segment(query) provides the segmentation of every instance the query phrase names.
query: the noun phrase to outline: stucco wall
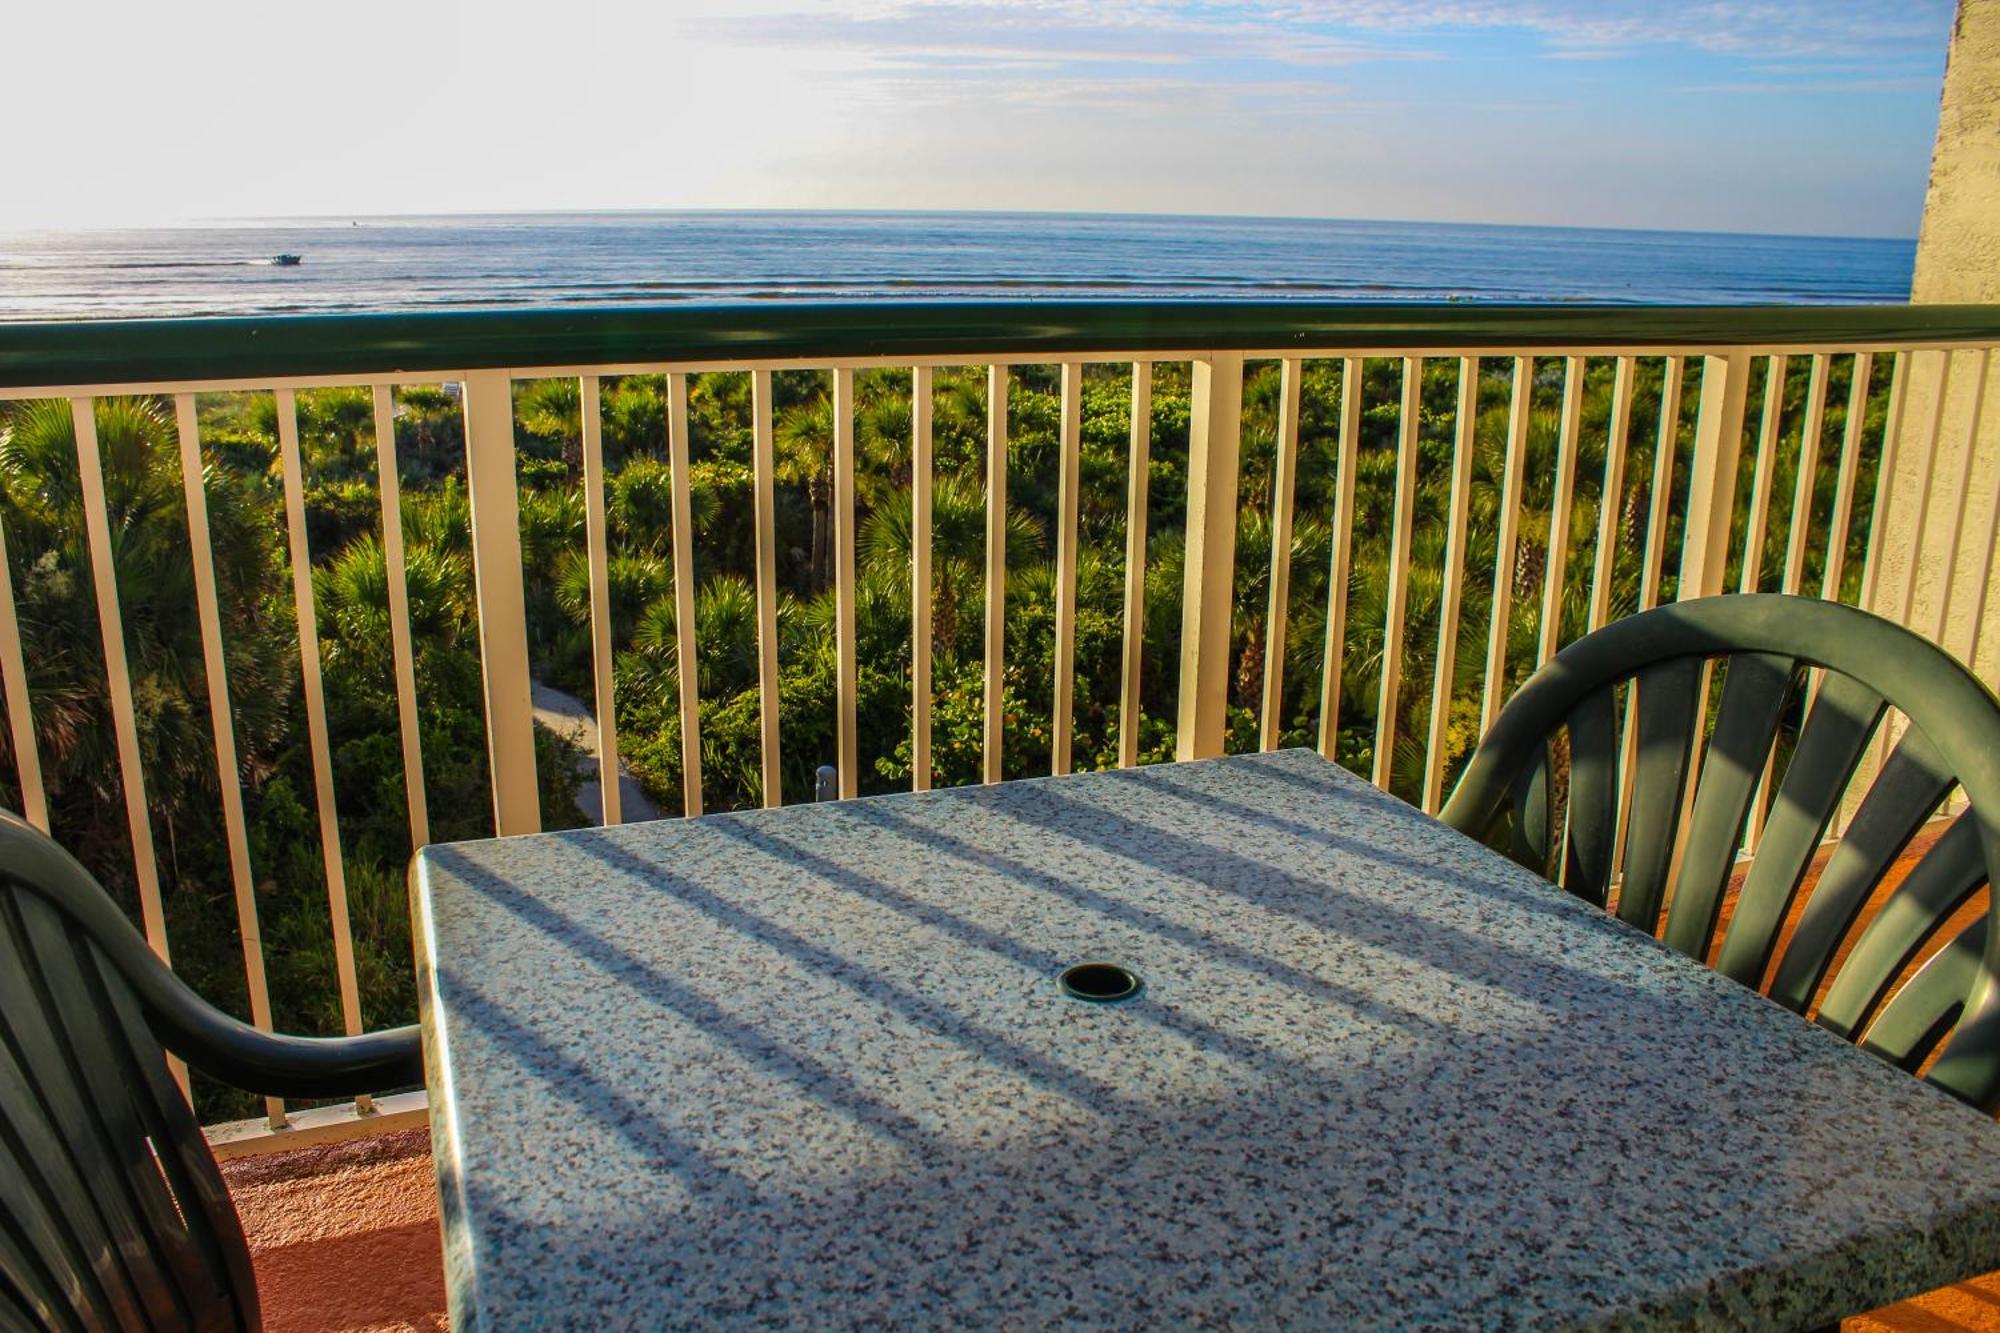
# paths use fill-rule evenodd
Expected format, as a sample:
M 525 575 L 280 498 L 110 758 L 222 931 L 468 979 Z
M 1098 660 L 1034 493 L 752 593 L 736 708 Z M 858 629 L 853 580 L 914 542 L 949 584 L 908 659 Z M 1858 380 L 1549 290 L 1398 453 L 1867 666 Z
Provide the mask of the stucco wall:
M 1952 36 L 1913 286 L 1914 302 L 2000 302 L 2000 0 L 1961 0 Z
M 1902 411 L 1867 605 L 1938 642 L 1974 667 L 1989 683 L 2000 682 L 2000 599 L 1986 596 L 1997 564 L 1993 532 L 2000 509 L 2000 401 L 1994 366 L 1984 353 L 1926 353 L 1905 357 Z M 2000 303 L 2000 0 L 1960 0 L 1950 46 L 1933 159 L 1911 297 L 1918 303 Z

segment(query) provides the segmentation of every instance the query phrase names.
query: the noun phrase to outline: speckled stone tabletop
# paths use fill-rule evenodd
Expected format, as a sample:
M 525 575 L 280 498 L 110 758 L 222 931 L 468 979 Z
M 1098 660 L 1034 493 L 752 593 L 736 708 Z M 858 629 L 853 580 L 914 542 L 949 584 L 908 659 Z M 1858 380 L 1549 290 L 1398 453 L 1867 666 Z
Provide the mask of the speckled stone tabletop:
M 416 870 L 424 1028 L 454 1330 L 787 1324 L 884 1327 L 1269 1325 L 1391 1327 L 1808 1326 L 2000 1265 L 2000 1126 L 1608 918 L 1305 751 L 425 849 Z M 1056 973 L 1092 958 L 1119 961 L 1145 978 L 1137 1000 L 1102 1006 L 1064 996 Z

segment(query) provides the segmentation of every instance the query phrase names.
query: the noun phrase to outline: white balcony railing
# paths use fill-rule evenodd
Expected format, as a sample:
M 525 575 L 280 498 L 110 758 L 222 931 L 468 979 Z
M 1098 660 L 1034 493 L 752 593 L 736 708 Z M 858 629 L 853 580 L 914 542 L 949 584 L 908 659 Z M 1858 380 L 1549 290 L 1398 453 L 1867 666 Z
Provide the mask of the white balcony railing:
M 183 694 L 205 706 L 247 1016 L 268 1029 L 275 1017 L 246 789 L 266 780 L 240 751 L 230 626 L 277 613 L 245 608 L 243 579 L 218 575 L 210 511 L 219 487 L 258 484 L 258 460 L 225 464 L 204 436 L 204 409 L 220 399 L 261 399 L 275 432 L 273 521 L 281 522 L 339 1026 L 361 1031 L 366 1004 L 342 832 L 340 745 L 327 696 L 315 551 L 300 402 L 328 389 L 366 389 L 374 464 L 369 535 L 380 544 L 382 635 L 409 847 L 431 841 L 422 626 L 412 615 L 412 547 L 396 425 L 412 386 L 447 386 L 465 448 L 445 471 L 464 480 L 491 825 L 501 835 L 542 828 L 528 605 L 551 571 L 524 567 L 522 477 L 517 468 L 523 385 L 574 384 L 590 690 L 604 819 L 620 820 L 619 655 L 632 638 L 617 619 L 604 404 L 616 385 L 659 385 L 671 612 L 661 611 L 682 811 L 704 811 L 704 712 L 697 598 L 704 532 L 691 485 L 690 386 L 711 375 L 748 378 L 748 579 L 754 628 L 756 768 L 734 784 L 772 806 L 785 792 L 779 607 L 799 557 L 779 550 L 785 499 L 814 480 L 780 475 L 775 401 L 804 371 L 831 381 L 827 418 L 834 714 L 830 752 L 843 798 L 865 786 L 858 652 L 858 519 L 909 502 L 907 606 L 936 608 L 937 403 L 944 390 L 984 401 L 984 546 L 977 558 L 981 780 L 1011 776 L 1009 719 L 1010 471 L 1044 466 L 1009 449 L 1019 412 L 1053 401 L 1052 624 L 1046 752 L 1056 774 L 1085 757 L 1141 762 L 1147 666 L 1171 676 L 1172 755 L 1189 760 L 1300 735 L 1432 811 L 1467 750 L 1520 678 L 1577 634 L 1666 597 L 1773 588 L 1909 610 L 1911 589 L 1877 589 L 1878 515 L 1904 441 L 1935 455 L 1944 418 L 1904 423 L 1903 385 L 1918 358 L 1990 357 L 2000 319 L 1985 309 L 1736 310 L 1039 304 L 795 307 L 0 327 L 0 460 L 21 487 L 23 411 L 44 399 L 67 401 L 77 483 L 77 530 L 0 531 L 0 656 L 18 803 L 31 822 L 65 832 L 41 757 L 85 716 L 108 715 L 129 862 L 92 867 L 128 889 L 153 948 L 171 959 L 157 788 L 164 667 L 128 657 L 133 500 L 99 433 L 103 405 L 137 398 L 171 411 L 201 652 Z M 1178 526 L 1178 667 L 1147 659 L 1168 625 L 1148 624 L 1151 478 L 1160 468 L 1155 379 L 1186 375 L 1185 518 Z M 62 625 L 17 614 L 18 582 L 87 563 L 102 675 L 79 701 L 71 669 L 54 697 Z M 1116 514 L 1097 544 L 1123 567 L 1115 663 L 1077 661 L 1085 511 Z M 909 614 L 907 696 L 902 744 L 916 789 L 934 781 L 934 615 Z M 857 375 L 873 387 L 893 374 L 908 422 L 884 493 L 857 491 Z M 1083 440 L 1111 429 L 1083 412 L 1129 375 L 1126 452 L 1117 479 L 1086 473 Z M 1078 738 L 1077 699 L 1102 694 L 1116 746 L 1093 751 Z M 1994 544 L 1995 518 L 1961 492 L 1956 512 L 1927 517 Z M 1269 569 L 1239 570 L 1238 535 L 1254 519 Z

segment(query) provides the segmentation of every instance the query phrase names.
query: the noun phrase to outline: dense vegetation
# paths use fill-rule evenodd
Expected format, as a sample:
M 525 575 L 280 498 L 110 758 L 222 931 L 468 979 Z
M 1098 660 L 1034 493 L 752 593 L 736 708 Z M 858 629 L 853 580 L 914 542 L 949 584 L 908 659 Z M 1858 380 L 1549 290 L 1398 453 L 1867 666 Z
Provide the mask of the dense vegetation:
M 341 1023 L 291 581 L 275 403 L 268 394 L 200 399 L 206 490 L 258 904 L 278 1026 L 334 1033 Z M 113 547 L 169 935 L 177 968 L 218 1005 L 248 1012 L 214 760 L 172 402 L 123 398 L 96 407 Z M 371 1026 L 407 1021 L 414 1010 L 404 880 L 409 848 L 369 394 L 362 388 L 300 393 L 306 522 L 331 739 L 338 840 L 353 914 L 363 1018 Z M 0 406 L 0 512 L 25 641 L 35 728 L 56 833 L 136 912 L 137 893 L 101 656 L 68 403 Z M 430 826 L 439 841 L 491 831 L 459 401 L 444 386 L 399 389 L 396 434 Z M 749 375 L 694 376 L 688 401 L 704 801 L 712 811 L 761 801 Z M 664 382 L 628 375 L 602 389 L 617 717 L 624 757 L 663 809 L 680 809 L 678 686 Z M 775 376 L 783 796 L 808 800 L 813 769 L 836 753 L 831 375 L 788 371 Z M 856 379 L 860 789 L 875 793 L 909 785 L 911 375 L 866 369 Z M 933 783 L 977 781 L 983 721 L 986 376 L 970 369 L 937 371 L 934 396 Z M 1059 399 L 1055 366 L 1011 372 L 1004 773 L 1045 773 L 1050 765 Z M 531 660 L 538 679 L 589 700 L 591 660 L 578 383 L 552 380 L 516 384 L 518 467 Z M 1117 755 L 1131 369 L 1092 365 L 1083 376 L 1074 767 L 1107 767 Z M 1372 764 L 1394 498 L 1401 362 L 1366 361 L 1337 753 L 1352 768 Z M 1316 743 L 1336 485 L 1340 363 L 1305 366 L 1281 735 L 1285 744 Z M 1421 783 L 1445 550 L 1459 363 L 1434 360 L 1424 371 L 1402 686 L 1397 701 L 1394 788 L 1412 796 Z M 1141 761 L 1172 754 L 1191 378 L 1184 363 L 1153 368 Z M 1264 660 L 1279 374 L 1259 362 L 1246 380 L 1230 748 L 1254 748 Z M 1470 494 L 1470 538 L 1448 745 L 1455 764 L 1475 743 L 1507 433 L 1511 362 L 1482 362 Z M 1534 664 L 1553 497 L 1564 362 L 1536 363 L 1508 648 L 1511 681 Z M 1565 640 L 1584 630 L 1595 554 L 1614 365 L 1587 362 L 1563 609 Z M 1638 362 L 1624 485 L 1615 497 L 1612 613 L 1635 608 L 1651 494 L 1662 362 Z M 1774 589 L 1782 574 L 1808 376 L 1796 362 L 1787 385 L 1761 584 Z M 1818 589 L 1847 400 L 1848 358 L 1833 360 L 1804 587 Z M 579 756 L 563 737 L 537 734 L 544 825 L 575 825 Z M 1886 384 L 1876 376 L 1844 581 L 1850 601 L 1861 570 Z M 1682 503 L 1700 369 L 1689 364 L 1671 512 Z M 206 1085 L 198 1090 L 206 1118 L 248 1113 L 249 1100 Z M 1666 535 L 1668 595 L 1679 548 L 1677 514 Z M 1753 382 L 1748 428 L 1754 447 L 1762 374 Z M 1738 492 L 1747 498 L 1756 449 L 1747 447 Z M 0 797 L 18 807 L 10 752 Z

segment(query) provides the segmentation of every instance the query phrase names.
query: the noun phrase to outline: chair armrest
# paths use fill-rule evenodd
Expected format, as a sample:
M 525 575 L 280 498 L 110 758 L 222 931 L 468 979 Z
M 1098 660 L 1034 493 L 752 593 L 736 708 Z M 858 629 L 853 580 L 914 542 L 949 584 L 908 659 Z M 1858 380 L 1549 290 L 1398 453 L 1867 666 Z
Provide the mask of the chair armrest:
M 260 1095 L 304 1098 L 347 1097 L 423 1083 L 420 1036 L 414 1026 L 339 1038 L 310 1038 L 264 1032 L 210 1005 L 163 963 L 88 870 L 52 840 L 12 814 L 0 810 L 0 879 L 49 901 L 87 938 L 108 970 L 127 985 L 160 1044 L 192 1066 L 228 1084 Z

